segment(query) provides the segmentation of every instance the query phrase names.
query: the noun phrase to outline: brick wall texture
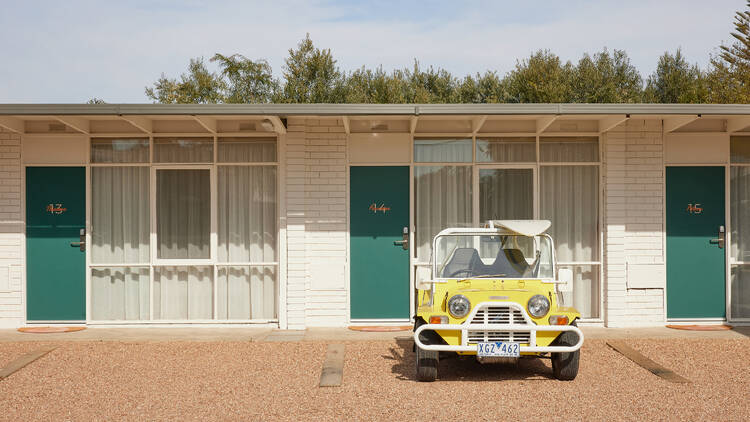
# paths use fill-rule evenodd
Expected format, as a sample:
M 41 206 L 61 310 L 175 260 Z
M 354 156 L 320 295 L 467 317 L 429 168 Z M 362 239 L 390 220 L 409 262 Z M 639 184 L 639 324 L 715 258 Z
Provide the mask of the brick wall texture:
M 632 119 L 602 136 L 605 147 L 605 220 L 603 226 L 605 242 L 604 272 L 605 278 L 605 317 L 607 326 L 653 325 L 664 321 L 664 292 L 663 288 L 629 289 L 627 283 L 627 264 L 650 264 L 664 266 L 664 203 L 663 195 L 664 189 L 663 136 L 661 120 L 638 120 Z
M 0 327 L 6 326 L 13 327 L 18 326 L 23 320 L 22 254 L 23 248 L 23 221 L 21 213 L 21 158 L 20 135 L 0 129 L 0 279 Z

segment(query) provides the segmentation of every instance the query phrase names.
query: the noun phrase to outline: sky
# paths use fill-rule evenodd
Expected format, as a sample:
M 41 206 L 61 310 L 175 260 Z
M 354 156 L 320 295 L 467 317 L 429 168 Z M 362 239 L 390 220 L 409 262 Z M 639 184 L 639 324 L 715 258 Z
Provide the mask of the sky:
M 585 53 L 595 53 L 605 48 L 625 50 L 644 78 L 654 70 L 659 56 L 680 47 L 689 61 L 705 67 L 720 44 L 730 42 L 734 13 L 747 7 L 745 0 L 678 0 L 504 1 L 332 0 L 300 1 L 98 0 L 32 1 L 0 0 L 0 103 L 82 103 L 96 96 L 110 103 L 149 103 L 143 91 L 163 74 L 174 78 L 186 69 L 190 58 L 239 53 L 251 59 L 267 59 L 277 77 L 282 77 L 284 58 L 308 32 L 318 48 L 330 48 L 341 69 L 349 71 L 363 66 L 374 68 L 381 65 L 387 70 L 411 66 L 416 58 L 422 65 L 446 68 L 457 77 L 493 69 L 502 76 L 537 49 L 548 49 L 565 60 L 576 62 Z

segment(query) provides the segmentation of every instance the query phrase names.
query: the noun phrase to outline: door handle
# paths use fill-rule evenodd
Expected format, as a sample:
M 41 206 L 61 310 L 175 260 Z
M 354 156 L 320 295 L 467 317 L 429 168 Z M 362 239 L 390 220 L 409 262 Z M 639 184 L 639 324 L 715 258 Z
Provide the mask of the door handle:
M 723 249 L 725 244 L 725 228 L 723 225 L 719 227 L 718 236 L 717 238 L 709 240 L 711 244 L 717 244 L 720 249 Z
M 403 230 L 403 239 L 398 241 L 394 241 L 393 244 L 396 246 L 401 246 L 404 250 L 408 250 L 409 248 L 409 232 L 408 227 L 404 227 Z
M 71 242 L 70 245 L 72 247 L 78 247 L 82 253 L 86 250 L 86 244 L 85 240 L 86 234 L 85 229 L 80 229 L 79 240 L 78 242 Z

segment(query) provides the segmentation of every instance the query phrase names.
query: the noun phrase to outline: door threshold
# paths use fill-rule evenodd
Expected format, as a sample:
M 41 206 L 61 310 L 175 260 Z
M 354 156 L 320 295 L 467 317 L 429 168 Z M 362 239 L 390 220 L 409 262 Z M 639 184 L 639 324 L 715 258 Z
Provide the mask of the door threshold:
M 721 325 L 726 323 L 728 321 L 724 318 L 667 318 L 666 322 L 673 325 L 693 325 L 697 324 L 706 325 Z
M 74 321 L 39 321 L 35 320 L 33 321 L 26 321 L 24 325 L 27 326 L 53 325 L 58 326 L 58 325 L 75 326 L 87 326 L 87 322 L 78 320 Z
M 411 319 L 357 319 L 355 320 L 350 320 L 349 326 L 371 326 L 375 325 L 382 326 L 401 326 L 407 324 L 409 325 L 413 323 Z

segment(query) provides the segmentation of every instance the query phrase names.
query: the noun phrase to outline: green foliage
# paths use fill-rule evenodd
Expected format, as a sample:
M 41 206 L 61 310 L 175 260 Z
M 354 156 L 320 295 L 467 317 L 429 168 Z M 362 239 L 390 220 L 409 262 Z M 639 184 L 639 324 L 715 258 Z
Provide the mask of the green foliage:
M 169 78 L 163 74 L 145 93 L 149 98 L 160 103 L 482 103 L 631 103 L 642 102 L 665 103 L 750 103 L 750 0 L 746 11 L 736 12 L 734 42 L 731 46 L 721 45 L 719 54 L 711 57 L 710 68 L 705 72 L 697 65 L 688 63 L 678 48 L 674 54 L 666 52 L 659 58 L 657 69 L 646 79 L 645 90 L 643 79 L 624 51 L 604 49 L 592 55 L 587 53 L 575 64 L 564 62 L 550 50 L 538 50 L 525 59 L 518 61 L 513 69 L 502 77 L 494 70 L 458 78 L 444 68 L 423 67 L 415 60 L 413 66 L 386 72 L 381 66 L 373 70 L 363 67 L 347 73 L 338 68 L 330 49 L 316 48 L 308 33 L 296 47 L 289 50 L 283 69 L 283 81 L 275 79 L 270 65 L 264 60 L 253 61 L 239 54 L 225 55 L 217 53 L 209 60 L 218 67 L 218 72 L 209 71 L 202 58 L 191 59 L 187 71 L 178 78 Z M 88 103 L 104 103 L 95 97 Z
M 146 87 L 145 94 L 156 102 L 172 104 L 209 103 L 216 103 L 225 102 L 223 92 L 226 88 L 226 82 L 214 72 L 210 72 L 206 67 L 203 58 L 190 59 L 187 73 L 183 73 L 178 80 L 169 78 L 162 74 L 153 87 Z
M 623 50 L 614 50 L 610 56 L 609 50 L 605 49 L 591 57 L 589 54 L 584 54 L 576 67 L 572 81 L 572 102 L 587 103 L 634 103 L 641 102 L 643 82 L 640 74 L 630 62 L 629 58 Z
M 277 98 L 278 102 L 303 103 L 340 103 L 344 101 L 344 86 L 345 82 L 342 73 L 338 68 L 329 48 L 322 50 L 315 47 L 308 33 L 303 41 L 299 43 L 296 49 L 289 49 L 289 56 L 285 61 L 284 72 L 285 84 L 283 88 L 283 95 Z
M 562 63 L 559 57 L 547 50 L 541 50 L 532 54 L 529 58 L 517 63 L 514 69 L 506 77 L 506 101 L 514 103 L 559 103 L 572 102 L 574 96 L 571 82 L 574 80 L 575 70 L 570 62 Z
M 730 34 L 736 40 L 730 45 L 721 45 L 719 55 L 711 57 L 711 69 L 707 79 L 710 89 L 711 102 L 720 103 L 750 103 L 750 0 L 746 5 L 747 10 L 736 12 L 734 23 L 735 31 Z
M 271 66 L 265 60 L 253 61 L 239 54 L 228 56 L 217 53 L 211 58 L 211 62 L 217 62 L 221 70 L 221 75 L 225 80 L 225 88 L 222 94 L 224 103 L 263 103 L 270 102 L 279 87 L 278 81 L 273 78 Z
M 344 89 L 346 103 L 379 103 L 383 104 L 394 103 L 406 103 L 406 82 L 401 71 L 396 71 L 389 75 L 380 67 L 374 71 L 362 67 L 351 73 L 346 77 Z
M 690 65 L 683 56 L 681 50 L 677 49 L 674 55 L 666 52 L 660 58 L 656 69 L 653 74 L 649 76 L 644 94 L 645 102 L 662 103 L 706 103 L 709 96 L 707 78 L 704 72 L 697 65 Z

